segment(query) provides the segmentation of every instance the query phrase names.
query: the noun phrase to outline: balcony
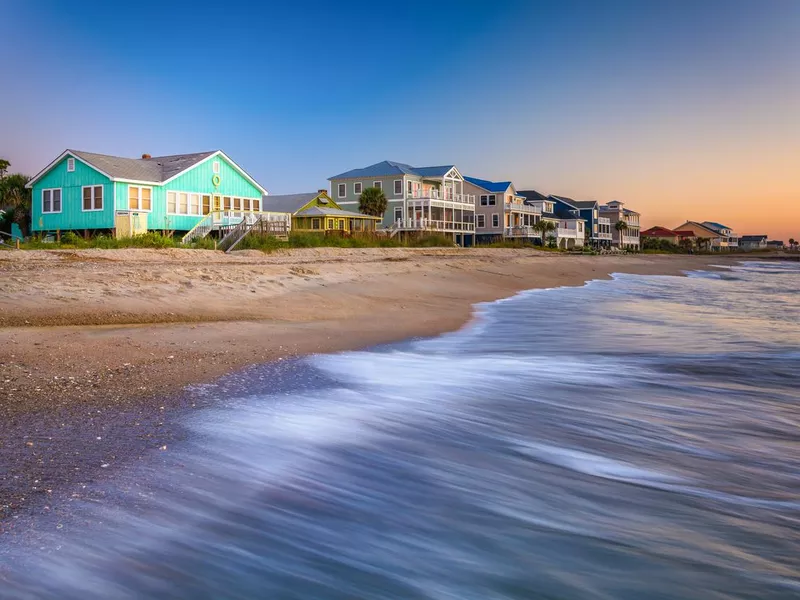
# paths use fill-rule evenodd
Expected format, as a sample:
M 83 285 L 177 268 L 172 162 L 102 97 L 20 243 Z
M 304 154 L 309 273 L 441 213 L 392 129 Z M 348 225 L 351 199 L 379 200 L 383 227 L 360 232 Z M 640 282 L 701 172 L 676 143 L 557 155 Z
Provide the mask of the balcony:
M 639 236 L 623 235 L 622 238 L 622 243 L 625 244 L 638 245 L 640 244 L 640 240 Z
M 594 235 L 594 239 L 603 240 L 609 240 L 609 241 L 613 239 L 613 236 L 611 232 L 598 232 L 598 233 Z
M 584 232 L 580 231 L 576 228 L 567 228 L 559 227 L 553 231 L 553 235 L 559 238 L 576 239 L 584 239 Z
M 609 227 L 609 229 L 611 225 L 611 221 L 610 218 L 606 217 L 598 217 L 597 221 L 599 226 L 600 225 L 605 225 Z
M 455 193 L 448 189 L 443 191 L 436 189 L 425 190 L 418 189 L 411 192 L 407 192 L 405 196 L 406 200 L 441 201 L 456 204 L 469 205 L 474 209 L 476 196 L 472 195 Z
M 475 229 L 474 221 L 450 221 L 421 218 L 407 218 L 397 220 L 392 228 L 403 231 L 424 231 L 447 232 L 457 232 L 474 233 Z
M 541 238 L 541 233 L 537 231 L 531 226 L 518 226 L 514 227 L 506 227 L 504 230 L 504 237 L 526 237 Z
M 521 202 L 515 202 L 505 203 L 505 210 L 508 212 L 517 212 L 531 214 L 541 214 L 542 212 L 541 207 L 528 204 Z

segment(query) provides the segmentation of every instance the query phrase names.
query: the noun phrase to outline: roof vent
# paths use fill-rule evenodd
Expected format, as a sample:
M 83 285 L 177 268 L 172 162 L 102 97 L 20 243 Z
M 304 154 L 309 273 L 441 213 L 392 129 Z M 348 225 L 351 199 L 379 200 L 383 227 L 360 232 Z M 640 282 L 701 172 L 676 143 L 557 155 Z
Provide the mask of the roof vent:
M 318 189 L 318 193 L 321 194 L 327 194 L 327 189 Z
M 141 156 L 142 159 L 150 159 L 152 158 L 150 154 L 144 153 Z

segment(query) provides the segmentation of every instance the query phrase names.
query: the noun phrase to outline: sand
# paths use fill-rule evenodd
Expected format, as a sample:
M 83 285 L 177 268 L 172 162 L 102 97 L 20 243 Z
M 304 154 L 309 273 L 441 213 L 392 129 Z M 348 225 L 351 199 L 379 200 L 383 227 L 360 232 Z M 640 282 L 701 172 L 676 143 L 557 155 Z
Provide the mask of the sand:
M 188 407 L 180 392 L 189 384 L 207 382 L 247 365 L 303 354 L 346 350 L 457 329 L 470 319 L 473 303 L 495 300 L 525 289 L 575 285 L 616 272 L 673 275 L 734 259 L 730 257 L 642 255 L 634 256 L 582 256 L 513 249 L 307 249 L 265 254 L 253 250 L 224 255 L 210 250 L 109 250 L 0 252 L 0 533 L 9 529 L 9 518 L 25 507 L 51 511 L 53 488 L 79 488 L 87 481 L 169 444 L 182 435 L 174 416 Z

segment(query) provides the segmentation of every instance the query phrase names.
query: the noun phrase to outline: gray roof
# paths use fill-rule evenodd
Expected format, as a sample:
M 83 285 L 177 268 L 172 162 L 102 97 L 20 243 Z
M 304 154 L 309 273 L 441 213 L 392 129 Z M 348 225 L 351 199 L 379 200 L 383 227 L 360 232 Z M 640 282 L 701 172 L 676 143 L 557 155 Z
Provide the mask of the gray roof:
M 523 196 L 528 200 L 546 200 L 548 197 L 535 190 L 522 190 L 517 193 Z
M 580 209 L 591 209 L 598 205 L 597 201 L 573 201 L 573 205 Z
M 314 206 L 302 211 L 302 212 L 297 213 L 297 216 L 332 216 L 352 218 L 358 217 L 377 220 L 381 220 L 381 217 L 375 217 L 356 212 L 343 210 L 334 208 L 323 208 L 318 206 Z
M 267 195 L 262 197 L 262 210 L 278 212 L 286 212 L 294 214 L 298 216 L 337 216 L 353 218 L 356 217 L 368 217 L 360 213 L 343 210 L 334 207 L 326 208 L 315 206 L 299 212 L 307 204 L 321 194 L 321 192 L 306 193 L 283 195 Z
M 768 235 L 764 234 L 765 235 L 744 235 L 741 237 L 741 241 L 754 241 L 759 242 L 768 238 Z
M 449 165 L 429 167 L 413 167 L 407 164 L 390 161 L 383 161 L 364 168 L 355 169 L 330 177 L 329 180 L 339 179 L 376 177 L 398 175 L 412 175 L 422 177 L 442 177 L 455 166 Z
M 262 210 L 269 211 L 295 213 L 312 200 L 318 196 L 321 192 L 312 192 L 310 193 L 305 193 L 282 195 L 266 195 L 262 197 Z
M 157 183 L 161 183 L 189 168 L 212 155 L 215 151 L 187 154 L 135 159 L 72 150 L 68 151 L 111 177 L 115 179 L 125 179 Z

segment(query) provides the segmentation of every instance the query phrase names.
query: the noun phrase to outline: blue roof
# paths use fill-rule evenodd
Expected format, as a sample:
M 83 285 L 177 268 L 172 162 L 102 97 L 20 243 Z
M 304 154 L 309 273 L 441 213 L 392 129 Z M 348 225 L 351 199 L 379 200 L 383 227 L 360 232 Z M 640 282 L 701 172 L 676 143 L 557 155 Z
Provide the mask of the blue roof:
M 413 167 L 407 164 L 390 161 L 383 161 L 364 168 L 355 169 L 330 177 L 329 180 L 351 178 L 365 178 L 398 175 L 412 175 L 422 177 L 442 177 L 453 168 L 454 165 L 450 165 L 427 167 Z
M 421 167 L 413 168 L 413 173 L 422 177 L 441 177 L 447 174 L 455 165 L 443 165 L 441 166 L 425 167 Z
M 467 176 L 464 176 L 464 180 L 476 186 L 491 192 L 502 193 L 506 191 L 511 184 L 511 181 L 495 182 Z
M 720 231 L 724 229 L 726 229 L 730 230 L 731 228 L 725 225 L 719 223 L 707 221 L 705 221 L 701 224 L 703 225 L 719 232 Z

